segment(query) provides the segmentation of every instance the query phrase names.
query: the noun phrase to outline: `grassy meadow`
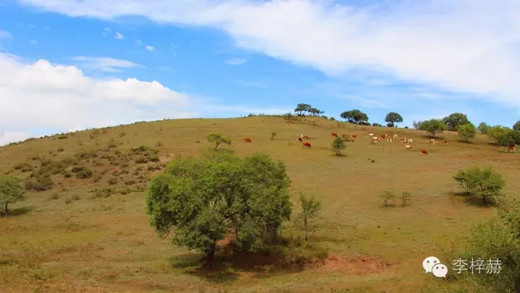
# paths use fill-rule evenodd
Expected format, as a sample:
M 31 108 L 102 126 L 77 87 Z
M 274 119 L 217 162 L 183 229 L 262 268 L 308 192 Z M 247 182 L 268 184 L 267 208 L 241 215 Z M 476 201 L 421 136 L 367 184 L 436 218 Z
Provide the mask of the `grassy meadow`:
M 0 217 L 0 292 L 357 292 L 452 292 L 470 287 L 464 280 L 435 278 L 421 269 L 424 257 L 435 255 L 451 269 L 451 260 L 445 258 L 463 245 L 462 238 L 470 226 L 493 217 L 493 210 L 482 205 L 481 200 L 473 200 L 457 194 L 460 190 L 453 177 L 458 170 L 472 166 L 492 167 L 506 179 L 505 196 L 517 196 L 520 186 L 518 178 L 519 154 L 506 152 L 506 148 L 492 145 L 485 136 L 478 135 L 471 143 L 459 142 L 456 133 L 444 132 L 433 146 L 424 131 L 359 126 L 318 118 L 303 118 L 290 122 L 281 117 L 258 116 L 245 118 L 168 120 L 89 130 L 36 139 L 0 148 L 0 173 L 14 175 L 26 180 L 33 171 L 45 170 L 55 184 L 48 190 L 26 192 L 24 201 L 13 204 L 12 215 Z M 146 189 L 150 178 L 162 170 L 167 162 L 176 157 L 198 156 L 212 146 L 205 138 L 211 132 L 219 132 L 232 139 L 232 144 L 220 147 L 231 149 L 240 156 L 262 151 L 285 163 L 291 183 L 294 219 L 299 213 L 298 192 L 315 193 L 323 205 L 309 240 L 329 249 L 329 256 L 324 264 L 300 270 L 282 269 L 266 264 L 257 264 L 255 259 L 244 259 L 228 264 L 227 269 L 202 273 L 198 268 L 201 254 L 172 245 L 170 239 L 160 239 L 149 223 L 145 210 Z M 343 157 L 336 157 L 331 149 L 331 132 L 360 135 L 356 142 L 348 142 Z M 368 133 L 406 136 L 414 140 L 414 150 L 406 150 L 401 142 L 370 144 Z M 395 207 L 383 207 L 379 195 L 384 191 L 412 193 L 410 204 L 403 207 L 398 200 Z M 303 231 L 290 221 L 283 228 L 284 235 L 303 236 Z M 310 135 L 311 149 L 304 149 L 296 138 L 303 133 Z M 92 173 L 83 176 L 79 166 L 89 169 Z M 250 137 L 253 143 L 243 143 L 243 137 Z M 426 149 L 430 155 L 421 155 L 420 149 Z M 277 133 L 271 140 L 271 132 Z

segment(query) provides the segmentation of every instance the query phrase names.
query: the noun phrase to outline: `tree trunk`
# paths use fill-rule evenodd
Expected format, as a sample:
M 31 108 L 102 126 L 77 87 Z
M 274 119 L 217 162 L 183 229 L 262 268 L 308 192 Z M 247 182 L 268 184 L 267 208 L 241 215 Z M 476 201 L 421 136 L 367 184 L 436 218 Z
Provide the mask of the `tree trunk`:
M 206 254 L 206 264 L 207 268 L 213 270 L 215 267 L 214 259 L 215 253 L 215 246 L 213 246 Z
M 6 215 L 9 214 L 8 203 L 5 203 L 4 210 Z
M 308 239 L 308 223 L 307 218 L 304 219 L 305 233 L 305 240 L 307 243 Z

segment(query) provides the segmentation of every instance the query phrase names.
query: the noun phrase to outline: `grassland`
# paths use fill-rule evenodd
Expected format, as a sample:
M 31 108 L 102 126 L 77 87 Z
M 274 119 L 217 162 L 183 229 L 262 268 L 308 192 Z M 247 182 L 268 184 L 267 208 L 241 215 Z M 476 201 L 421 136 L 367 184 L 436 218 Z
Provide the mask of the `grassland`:
M 139 292 L 149 291 L 160 292 L 203 291 L 214 292 L 450 292 L 470 286 L 463 281 L 438 279 L 422 271 L 422 259 L 433 254 L 443 261 L 452 261 L 443 258 L 462 245 L 461 237 L 471 225 L 491 218 L 493 210 L 458 194 L 458 187 L 452 177 L 459 169 L 473 166 L 492 167 L 506 178 L 505 196 L 517 196 L 520 185 L 518 178 L 519 155 L 490 144 L 486 137 L 478 136 L 471 144 L 459 142 L 455 134 L 447 132 L 440 135 L 449 142 L 430 145 L 423 131 L 355 126 L 317 118 L 308 118 L 290 123 L 282 117 L 248 117 L 250 118 L 166 120 L 57 135 L 0 148 L 0 172 L 26 178 L 47 166 L 54 185 L 51 190 L 27 192 L 25 201 L 14 204 L 12 216 L 0 217 L 0 292 Z M 317 194 L 324 206 L 309 240 L 329 248 L 330 255 L 325 264 L 301 270 L 285 270 L 267 265 L 229 264 L 227 269 L 212 273 L 200 273 L 197 269 L 200 254 L 173 246 L 168 239 L 160 239 L 149 225 L 144 206 L 148 181 L 174 157 L 197 156 L 211 146 L 206 140 L 207 134 L 215 130 L 233 139 L 230 149 L 240 156 L 264 151 L 286 165 L 292 184 L 294 215 L 298 214 L 298 190 Z M 382 208 L 379 195 L 384 191 L 411 192 L 412 198 L 409 207 Z M 347 144 L 344 157 L 335 157 L 330 147 L 330 132 L 359 134 L 358 141 Z M 371 144 L 367 136 L 370 131 L 377 135 L 397 133 L 414 139 L 415 150 L 407 151 L 400 142 Z M 296 139 L 301 132 L 309 135 L 312 149 L 303 149 Z M 78 166 L 92 170 L 91 176 L 79 179 L 71 169 Z M 284 230 L 285 235 L 304 235 L 288 222 Z M 252 138 L 252 143 L 242 143 L 244 136 Z M 420 148 L 428 149 L 429 155 L 420 155 Z M 272 131 L 277 131 L 276 139 L 270 140 Z

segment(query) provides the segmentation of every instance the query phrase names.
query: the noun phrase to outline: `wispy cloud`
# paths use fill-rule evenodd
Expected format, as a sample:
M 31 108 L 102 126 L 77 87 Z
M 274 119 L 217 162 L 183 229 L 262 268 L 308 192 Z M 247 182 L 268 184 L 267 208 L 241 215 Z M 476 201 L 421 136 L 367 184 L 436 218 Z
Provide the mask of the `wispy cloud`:
M 151 51 L 149 52 L 155 51 L 155 47 L 154 47 L 150 45 L 146 45 L 145 48 L 146 50 Z
M 143 66 L 127 60 L 111 58 L 112 57 L 96 57 L 78 56 L 73 58 L 73 60 L 78 61 L 78 66 L 85 69 L 92 70 L 100 70 L 106 72 L 119 72 L 126 68 L 139 67 Z
M 241 65 L 247 62 L 248 61 L 247 59 L 237 58 L 234 58 L 226 60 L 226 63 L 229 65 Z
M 516 106 L 520 106 L 520 51 L 516 49 L 520 39 L 520 2 L 508 0 L 413 1 L 403 0 L 374 2 L 370 0 L 361 6 L 338 1 L 303 0 L 269 1 L 226 0 L 220 1 L 156 1 L 152 3 L 135 0 L 113 0 L 108 7 L 103 0 L 76 1 L 60 0 L 21 0 L 22 3 L 73 16 L 84 16 L 111 19 L 126 15 L 141 15 L 159 23 L 198 25 L 214 27 L 223 30 L 233 38 L 238 46 L 297 64 L 311 67 L 333 76 L 348 75 L 350 71 L 359 68 L 389 76 L 393 79 L 435 85 L 447 90 L 475 93 L 484 98 Z
M 114 38 L 120 40 L 124 39 L 126 37 L 121 33 L 116 31 L 114 34 Z

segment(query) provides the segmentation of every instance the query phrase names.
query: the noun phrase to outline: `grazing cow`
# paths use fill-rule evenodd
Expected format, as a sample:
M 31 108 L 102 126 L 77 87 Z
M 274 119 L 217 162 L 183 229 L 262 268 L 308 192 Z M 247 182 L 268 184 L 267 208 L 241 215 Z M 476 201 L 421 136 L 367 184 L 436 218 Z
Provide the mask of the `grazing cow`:
M 443 141 L 445 142 L 443 143 L 448 144 L 448 141 L 446 140 Z
M 331 134 L 332 137 L 338 137 L 337 133 L 333 132 Z
M 430 141 L 428 141 L 432 144 L 435 144 L 435 139 L 430 139 Z
M 407 145 L 404 147 L 408 150 L 412 150 L 413 148 L 413 146 L 411 145 Z
M 409 143 L 413 143 L 413 139 L 408 139 L 407 142 Z
M 301 137 L 298 137 L 298 141 L 302 142 L 303 141 Z
M 377 143 L 378 140 L 379 142 L 380 138 L 378 137 L 374 137 L 376 136 L 372 137 L 371 142 L 373 144 Z
M 516 146 L 514 145 L 510 146 L 509 145 L 508 152 L 516 152 Z
M 358 137 L 358 135 L 357 134 L 353 134 L 351 137 L 354 139 L 357 139 Z
M 394 140 L 397 140 L 398 138 L 398 134 L 394 134 L 393 137 Z
M 428 154 L 427 150 L 423 149 L 421 150 L 421 154 L 429 155 Z
M 375 135 L 373 133 L 369 133 L 368 135 L 369 137 L 373 137 Z
M 246 143 L 251 143 L 252 142 L 250 138 L 246 137 L 242 139 L 244 140 L 243 141 Z
M 308 135 L 304 134 L 303 135 L 303 139 L 308 140 L 309 139 Z
M 408 143 L 408 139 L 405 137 L 401 137 L 400 140 L 401 143 Z
M 304 147 L 311 148 L 311 144 L 308 142 L 304 142 L 302 146 Z

